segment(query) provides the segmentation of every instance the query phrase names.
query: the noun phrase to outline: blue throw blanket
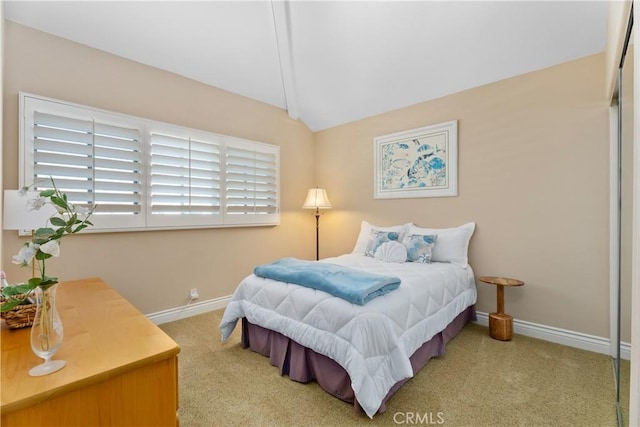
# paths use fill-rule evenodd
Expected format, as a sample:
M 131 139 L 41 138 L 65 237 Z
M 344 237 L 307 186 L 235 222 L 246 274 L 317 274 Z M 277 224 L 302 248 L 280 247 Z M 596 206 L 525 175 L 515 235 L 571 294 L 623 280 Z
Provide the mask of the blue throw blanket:
M 372 299 L 385 294 L 399 287 L 401 280 L 396 277 L 386 276 L 365 272 L 334 264 L 300 260 L 293 258 L 283 258 L 270 264 L 258 266 L 254 270 L 255 275 L 262 277 L 303 286 L 326 292 L 356 304 L 363 305 Z

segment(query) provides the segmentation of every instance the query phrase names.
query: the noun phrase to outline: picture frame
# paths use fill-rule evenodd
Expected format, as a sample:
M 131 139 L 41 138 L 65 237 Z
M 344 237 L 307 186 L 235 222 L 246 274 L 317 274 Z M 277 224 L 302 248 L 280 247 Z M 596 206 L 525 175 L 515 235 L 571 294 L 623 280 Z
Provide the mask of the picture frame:
M 441 197 L 453 197 L 458 195 L 457 186 L 457 158 L 458 154 L 457 141 L 457 120 L 441 123 L 381 136 L 374 138 L 374 199 Z

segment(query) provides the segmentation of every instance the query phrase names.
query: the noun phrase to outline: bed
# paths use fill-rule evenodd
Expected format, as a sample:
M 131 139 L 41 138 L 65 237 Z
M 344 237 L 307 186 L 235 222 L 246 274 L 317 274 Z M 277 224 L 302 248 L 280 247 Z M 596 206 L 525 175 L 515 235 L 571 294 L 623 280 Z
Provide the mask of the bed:
M 400 287 L 360 306 L 322 291 L 251 274 L 240 283 L 226 309 L 220 325 L 223 340 L 227 339 L 241 319 L 243 326 L 242 344 L 266 356 L 292 379 L 304 382 L 315 379 L 325 390 L 339 398 L 352 403 L 370 417 L 385 409 L 385 401 L 432 357 L 443 354 L 445 343 L 458 333 L 467 322 L 475 318 L 476 289 L 473 271 L 466 261 L 468 245 L 475 223 L 451 229 L 423 229 L 411 224 L 382 228 L 364 222 L 353 253 L 322 260 L 318 262 L 383 276 L 400 278 Z M 398 249 L 401 241 L 408 248 L 406 236 L 438 236 L 431 248 L 430 262 L 399 262 L 393 251 L 381 251 L 382 247 Z M 372 241 L 379 237 L 381 233 L 396 233 L 394 246 Z M 370 251 L 373 245 L 378 250 Z

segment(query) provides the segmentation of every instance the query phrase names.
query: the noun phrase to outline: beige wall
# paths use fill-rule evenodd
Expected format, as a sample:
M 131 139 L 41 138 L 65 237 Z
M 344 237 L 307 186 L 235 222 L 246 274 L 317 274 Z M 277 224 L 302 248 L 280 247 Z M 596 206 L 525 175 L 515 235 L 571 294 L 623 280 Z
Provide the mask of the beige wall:
M 309 186 L 325 186 L 335 207 L 321 218 L 321 256 L 337 255 L 352 250 L 362 218 L 381 225 L 412 221 L 421 226 L 451 226 L 474 220 L 478 225 L 469 251 L 476 275 L 500 274 L 519 278 L 527 282 L 524 288 L 506 290 L 507 311 L 519 319 L 601 336 L 608 336 L 608 104 L 603 93 L 604 53 L 313 134 L 305 126 L 276 108 L 9 22 L 6 26 L 5 62 L 3 175 L 5 188 L 17 188 L 17 94 L 19 90 L 143 117 L 281 145 L 282 225 L 273 227 L 76 235 L 63 241 L 63 256 L 49 264 L 50 271 L 66 279 L 94 276 L 102 277 L 147 314 L 185 304 L 189 288 L 198 286 L 202 301 L 231 294 L 237 283 L 257 264 L 283 256 L 313 257 L 313 218 L 299 208 Z M 376 136 L 455 119 L 459 120 L 459 197 L 452 198 L 373 200 L 372 140 Z M 12 232 L 3 232 L 3 265 L 11 279 L 27 279 L 29 272 L 11 265 L 10 258 L 23 241 Z M 495 310 L 495 288 L 480 284 L 478 310 L 488 312 Z
M 203 230 L 89 234 L 70 236 L 63 241 L 61 258 L 48 262 L 47 272 L 68 280 L 92 276 L 102 277 L 143 312 L 149 313 L 184 305 L 188 299 L 188 289 L 198 287 L 201 301 L 230 295 L 239 281 L 253 270 L 253 266 L 284 256 L 314 258 L 314 218 L 301 209 L 307 189 L 313 186 L 313 135 L 303 123 L 292 120 L 280 109 L 181 77 L 12 23 L 7 21 L 5 40 L 4 123 L 3 170 L 4 188 L 18 188 L 18 90 L 175 124 L 279 145 L 281 149 L 281 225 L 273 227 L 212 229 Z M 11 281 L 27 280 L 31 272 L 13 265 L 9 262 L 23 242 L 12 230 L 3 233 L 3 266 Z
M 327 256 L 351 251 L 362 219 L 381 225 L 392 225 L 411 221 L 423 227 L 448 227 L 474 220 L 478 224 L 470 248 L 470 261 L 477 275 L 506 275 L 526 281 L 525 287 L 506 290 L 506 310 L 518 319 L 604 337 L 609 337 L 609 217 L 609 129 L 608 102 L 604 92 L 605 54 L 598 54 L 560 65 L 316 133 L 316 176 L 318 183 L 326 188 L 335 208 L 323 218 L 322 230 L 323 248 Z M 455 119 L 458 119 L 459 197 L 382 200 L 373 200 L 373 137 Z M 479 283 L 478 311 L 495 312 L 495 287 Z

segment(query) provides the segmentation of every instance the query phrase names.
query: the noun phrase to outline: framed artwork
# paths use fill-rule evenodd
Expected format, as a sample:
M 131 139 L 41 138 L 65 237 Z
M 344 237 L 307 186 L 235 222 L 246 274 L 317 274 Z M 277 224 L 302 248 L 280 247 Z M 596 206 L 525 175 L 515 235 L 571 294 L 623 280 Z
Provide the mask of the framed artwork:
M 381 136 L 374 138 L 374 199 L 392 198 L 450 197 L 457 196 L 457 120 Z

